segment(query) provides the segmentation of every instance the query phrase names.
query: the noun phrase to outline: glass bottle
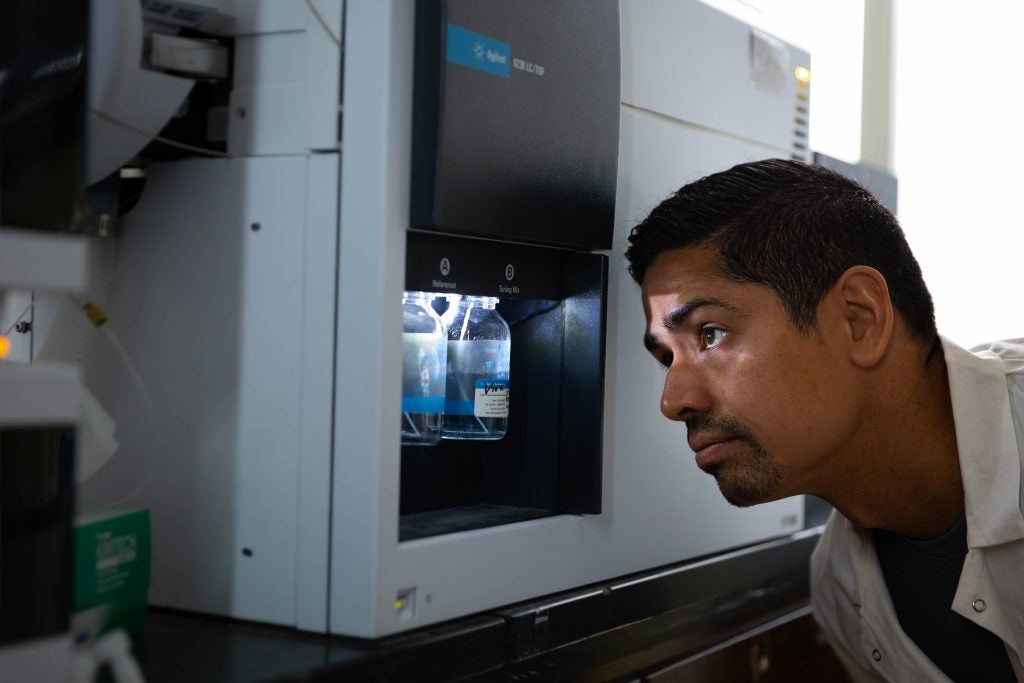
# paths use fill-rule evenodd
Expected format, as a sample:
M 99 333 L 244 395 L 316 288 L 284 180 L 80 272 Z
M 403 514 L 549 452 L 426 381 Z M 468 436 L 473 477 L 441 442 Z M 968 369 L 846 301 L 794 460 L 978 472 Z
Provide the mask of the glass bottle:
M 401 439 L 402 445 L 432 445 L 438 443 L 441 437 L 445 395 L 447 340 L 443 324 L 431 305 L 432 294 L 406 291 L 403 295 L 403 361 Z
M 448 327 L 448 365 L 443 437 L 449 439 L 470 439 L 493 440 L 501 439 L 506 434 L 509 409 L 510 329 L 495 307 L 499 300 L 495 297 L 467 296 L 459 300 L 454 314 L 446 313 L 445 317 Z

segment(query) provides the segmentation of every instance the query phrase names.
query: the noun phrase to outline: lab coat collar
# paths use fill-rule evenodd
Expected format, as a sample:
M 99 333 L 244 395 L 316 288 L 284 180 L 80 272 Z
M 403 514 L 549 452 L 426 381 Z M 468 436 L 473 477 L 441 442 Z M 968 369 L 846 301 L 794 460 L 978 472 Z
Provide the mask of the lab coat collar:
M 942 337 L 942 343 L 948 375 L 964 491 L 968 547 L 976 548 L 1016 541 L 1024 538 L 1024 517 L 1020 508 L 1021 460 L 1013 424 L 1004 361 L 994 354 L 974 354 Z

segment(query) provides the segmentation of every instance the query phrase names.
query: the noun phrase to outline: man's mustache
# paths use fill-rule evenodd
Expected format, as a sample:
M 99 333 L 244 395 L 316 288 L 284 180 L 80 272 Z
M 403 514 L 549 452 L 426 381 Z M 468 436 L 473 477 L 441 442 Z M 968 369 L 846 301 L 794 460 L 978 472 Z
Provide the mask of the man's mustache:
M 701 413 L 693 416 L 685 421 L 688 434 L 688 441 L 692 444 L 698 437 L 705 438 L 709 436 L 722 440 L 731 439 L 741 439 L 757 443 L 751 432 L 738 420 L 730 416 L 714 416 L 710 414 Z

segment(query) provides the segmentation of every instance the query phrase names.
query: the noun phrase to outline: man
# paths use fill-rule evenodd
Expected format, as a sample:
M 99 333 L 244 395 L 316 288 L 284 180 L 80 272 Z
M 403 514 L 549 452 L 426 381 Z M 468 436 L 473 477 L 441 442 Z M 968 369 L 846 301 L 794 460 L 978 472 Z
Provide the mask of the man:
M 859 185 L 826 169 L 792 161 L 770 160 L 741 165 L 687 185 L 659 205 L 630 234 L 630 272 L 641 286 L 647 322 L 644 344 L 666 371 L 661 410 L 669 419 L 684 422 L 697 466 L 715 477 L 723 496 L 735 505 L 748 506 L 797 494 L 816 494 L 836 507 L 812 560 L 812 597 L 817 618 L 855 680 L 925 681 L 1024 681 L 1024 523 L 1021 476 L 1024 447 L 1024 340 L 992 345 L 973 354 L 941 338 L 936 332 L 932 302 L 919 268 L 894 217 Z

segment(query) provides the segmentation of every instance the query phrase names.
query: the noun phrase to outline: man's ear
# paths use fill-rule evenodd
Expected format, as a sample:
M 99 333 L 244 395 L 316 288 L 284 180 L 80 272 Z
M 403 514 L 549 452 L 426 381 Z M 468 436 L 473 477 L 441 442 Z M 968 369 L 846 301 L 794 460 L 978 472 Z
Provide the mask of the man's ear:
M 868 368 L 875 366 L 882 358 L 889 345 L 894 325 L 894 313 L 887 284 L 884 277 L 876 270 L 868 266 L 858 265 L 850 268 L 842 274 L 832 290 L 838 296 L 845 321 L 851 360 L 859 367 Z

